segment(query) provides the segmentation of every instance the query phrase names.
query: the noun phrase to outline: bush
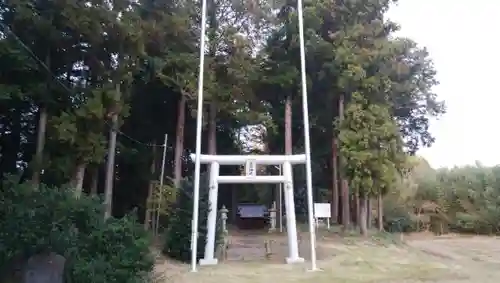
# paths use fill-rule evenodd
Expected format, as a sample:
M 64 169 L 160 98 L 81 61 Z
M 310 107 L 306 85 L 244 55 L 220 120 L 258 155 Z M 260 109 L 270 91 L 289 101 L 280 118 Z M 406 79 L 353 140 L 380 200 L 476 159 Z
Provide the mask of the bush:
M 104 222 L 103 204 L 99 199 L 86 196 L 76 198 L 73 190 L 66 188 L 51 188 L 41 184 L 36 190 L 29 184 L 18 184 L 10 180 L 3 184 L 0 201 L 0 265 L 5 269 L 0 272 L 0 281 L 5 282 L 14 268 L 18 268 L 20 263 L 24 264 L 33 255 L 49 252 L 54 252 L 66 258 L 64 277 L 66 282 L 76 283 L 139 282 L 146 282 L 153 268 L 154 260 L 149 251 L 150 240 L 148 236 L 137 222 L 134 216 L 130 215 L 120 219 L 111 218 Z
M 193 203 L 193 192 L 194 186 L 192 180 L 188 179 L 182 181 L 181 185 L 178 191 L 175 205 L 168 222 L 169 222 L 165 236 L 165 243 L 163 253 L 171 258 L 184 262 L 189 262 L 191 258 L 191 227 Z M 207 229 L 207 225 L 206 221 L 209 209 L 208 196 L 208 179 L 204 173 L 200 179 L 199 223 L 198 227 L 197 254 L 198 259 L 203 257 L 206 239 Z
M 413 218 L 413 206 L 411 203 L 401 199 L 398 195 L 388 195 L 382 200 L 384 201 L 383 208 L 383 220 L 384 230 L 392 233 L 411 232 L 415 232 L 417 224 Z

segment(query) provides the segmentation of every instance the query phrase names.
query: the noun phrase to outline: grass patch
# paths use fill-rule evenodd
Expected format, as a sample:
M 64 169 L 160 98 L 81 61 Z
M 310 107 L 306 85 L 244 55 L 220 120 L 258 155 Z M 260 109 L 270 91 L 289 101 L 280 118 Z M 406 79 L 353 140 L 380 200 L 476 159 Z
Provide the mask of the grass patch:
M 179 283 L 242 283 L 275 282 L 283 283 L 294 282 L 336 283 L 401 282 L 409 280 L 415 282 L 429 280 L 437 280 L 443 278 L 457 278 L 457 273 L 448 266 L 425 254 L 416 252 L 403 246 L 388 244 L 382 245 L 368 241 L 362 241 L 349 244 L 332 243 L 328 247 L 336 250 L 336 256 L 318 262 L 318 267 L 322 270 L 317 272 L 306 272 L 311 263 L 296 265 L 274 264 L 263 262 L 254 262 L 242 263 L 238 262 L 224 263 L 217 266 L 203 267 L 196 273 L 189 273 L 187 265 L 177 276 L 168 276 L 168 282 Z M 169 267 L 164 271 L 169 274 Z

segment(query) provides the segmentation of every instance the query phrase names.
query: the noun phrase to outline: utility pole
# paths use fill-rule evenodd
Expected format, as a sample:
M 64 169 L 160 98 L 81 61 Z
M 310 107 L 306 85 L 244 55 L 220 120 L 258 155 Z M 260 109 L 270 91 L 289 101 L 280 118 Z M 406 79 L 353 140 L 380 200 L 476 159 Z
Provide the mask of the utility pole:
M 165 169 L 166 153 L 168 137 L 168 134 L 165 134 L 165 137 L 163 147 L 163 152 L 161 168 L 159 184 L 159 189 L 158 204 L 156 214 L 155 227 L 154 234 L 158 236 L 159 222 L 160 212 L 163 194 L 164 174 Z

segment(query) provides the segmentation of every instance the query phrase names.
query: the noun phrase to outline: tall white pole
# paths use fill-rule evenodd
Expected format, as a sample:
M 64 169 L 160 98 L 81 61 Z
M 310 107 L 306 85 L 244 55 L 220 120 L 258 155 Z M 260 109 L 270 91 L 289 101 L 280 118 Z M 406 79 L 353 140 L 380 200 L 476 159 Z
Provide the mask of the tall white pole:
M 191 240 L 191 271 L 196 272 L 197 256 L 198 223 L 199 203 L 200 177 L 200 166 L 201 144 L 202 125 L 203 107 L 203 91 L 205 51 L 206 16 L 207 4 L 207 0 L 202 0 L 202 8 L 200 44 L 199 61 L 198 90 L 197 118 L 195 154 L 195 163 L 193 201 L 192 233 Z
M 161 205 L 163 193 L 164 176 L 166 157 L 166 153 L 168 137 L 168 134 L 165 134 L 163 149 L 162 163 L 161 167 L 160 178 L 159 196 L 156 214 L 156 218 L 155 223 L 156 221 L 155 228 L 155 232 L 154 230 L 155 235 L 158 235 L 159 223 Z
M 300 49 L 301 73 L 302 94 L 302 98 L 304 130 L 305 149 L 306 159 L 306 174 L 307 190 L 308 210 L 311 256 L 311 270 L 317 270 L 316 261 L 316 239 L 314 223 L 313 206 L 312 180 L 311 157 L 309 125 L 308 99 L 307 94 L 307 87 L 306 68 L 304 34 L 303 11 L 303 0 L 298 0 L 297 4 L 298 16 L 299 37 Z
M 283 205 L 283 185 L 281 182 L 279 185 L 279 203 L 278 201 L 279 207 L 279 223 L 280 225 L 279 230 L 281 234 L 283 231 L 283 213 L 282 209 Z M 281 177 L 282 173 L 282 165 L 279 165 L 278 170 L 279 168 L 279 174 Z

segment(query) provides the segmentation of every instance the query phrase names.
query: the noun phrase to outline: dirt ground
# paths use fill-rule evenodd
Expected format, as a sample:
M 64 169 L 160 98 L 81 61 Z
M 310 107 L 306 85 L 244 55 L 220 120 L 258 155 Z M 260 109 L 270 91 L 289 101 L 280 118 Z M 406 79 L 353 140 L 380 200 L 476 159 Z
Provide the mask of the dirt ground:
M 406 235 L 402 236 L 374 235 L 366 239 L 345 235 L 341 236 L 334 232 L 321 231 L 318 235 L 317 250 L 319 271 L 311 271 L 308 233 L 300 233 L 299 254 L 306 259 L 306 263 L 293 265 L 283 264 L 287 251 L 286 234 L 251 233 L 231 232 L 229 252 L 227 260 L 215 266 L 198 267 L 198 272 L 189 272 L 189 266 L 176 263 L 163 259 L 158 261 L 156 268 L 159 282 L 188 283 L 230 283 L 291 282 L 340 283 L 411 283 L 428 282 L 451 283 L 482 282 L 480 283 L 500 282 L 500 238 L 477 236 L 473 237 L 451 236 L 435 237 L 431 235 Z M 270 243 L 272 252 L 271 256 L 266 256 L 265 242 Z

